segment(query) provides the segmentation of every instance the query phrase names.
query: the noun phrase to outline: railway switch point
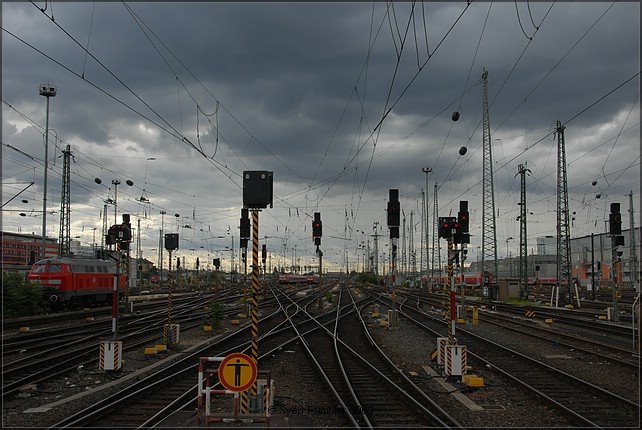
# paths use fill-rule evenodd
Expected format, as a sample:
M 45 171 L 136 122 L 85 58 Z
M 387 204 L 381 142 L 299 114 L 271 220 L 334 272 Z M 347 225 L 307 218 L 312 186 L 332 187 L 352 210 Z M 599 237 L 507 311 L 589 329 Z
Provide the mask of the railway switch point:
M 229 322 L 233 325 L 239 325 L 240 321 L 238 319 L 234 319 Z
M 100 344 L 99 367 L 100 370 L 110 371 L 119 370 L 122 366 L 122 341 L 101 341 Z
M 600 320 L 607 320 L 607 316 L 605 315 L 597 315 L 597 318 Z
M 547 324 L 552 325 L 554 321 L 554 320 L 550 318 L 547 318 L 543 321 Z
M 204 331 L 207 332 L 211 332 L 213 330 L 213 326 L 211 325 L 204 325 L 203 328 Z
M 95 320 L 96 319 L 92 316 L 88 316 L 87 318 L 86 316 L 86 321 L 89 322 L 91 322 Z
M 167 346 L 164 344 L 156 344 L 155 347 L 156 352 L 161 353 L 165 353 L 167 350 Z
M 157 354 L 157 350 L 156 347 L 146 347 L 144 351 L 144 353 L 146 356 L 155 355 Z
M 380 327 L 384 328 L 388 326 L 388 324 L 389 324 L 387 320 L 380 320 L 379 323 Z
M 22 333 L 26 333 L 30 331 L 30 328 L 26 326 L 23 326 L 19 328 L 19 332 Z
M 465 320 L 463 318 L 459 318 L 455 321 L 459 324 L 465 324 Z

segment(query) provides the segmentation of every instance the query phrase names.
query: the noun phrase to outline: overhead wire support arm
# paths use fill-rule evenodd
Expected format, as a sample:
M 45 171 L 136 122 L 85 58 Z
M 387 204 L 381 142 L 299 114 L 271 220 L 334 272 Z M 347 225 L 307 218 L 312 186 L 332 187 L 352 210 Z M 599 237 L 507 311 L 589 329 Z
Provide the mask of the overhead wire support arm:
M 34 184 L 34 182 L 30 182 L 30 183 L 15 195 L 10 199 L 4 203 L 3 203 L 1 207 L 3 207 L 9 203 L 25 191 Z

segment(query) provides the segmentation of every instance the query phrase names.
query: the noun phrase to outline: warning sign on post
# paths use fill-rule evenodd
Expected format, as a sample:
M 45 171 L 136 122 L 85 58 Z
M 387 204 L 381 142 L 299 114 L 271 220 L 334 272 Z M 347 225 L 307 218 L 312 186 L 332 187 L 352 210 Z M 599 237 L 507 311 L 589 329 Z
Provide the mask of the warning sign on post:
M 241 353 L 233 353 L 225 357 L 226 358 L 219 364 L 218 374 L 221 384 L 228 390 L 236 392 L 241 392 L 249 389 L 256 380 L 257 376 L 257 368 L 252 358 L 245 354 Z

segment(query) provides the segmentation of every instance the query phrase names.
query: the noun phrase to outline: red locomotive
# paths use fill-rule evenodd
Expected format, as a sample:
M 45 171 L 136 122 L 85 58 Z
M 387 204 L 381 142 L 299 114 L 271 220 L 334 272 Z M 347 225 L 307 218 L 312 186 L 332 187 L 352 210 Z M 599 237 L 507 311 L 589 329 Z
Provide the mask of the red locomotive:
M 59 307 L 64 304 L 71 308 L 80 305 L 90 305 L 98 303 L 109 303 L 112 299 L 116 269 L 116 263 L 105 260 L 64 257 L 44 259 L 36 262 L 33 266 L 28 276 L 28 281 L 42 286 L 46 299 L 55 307 Z M 122 296 L 125 287 L 126 275 L 122 273 L 119 277 L 119 296 Z

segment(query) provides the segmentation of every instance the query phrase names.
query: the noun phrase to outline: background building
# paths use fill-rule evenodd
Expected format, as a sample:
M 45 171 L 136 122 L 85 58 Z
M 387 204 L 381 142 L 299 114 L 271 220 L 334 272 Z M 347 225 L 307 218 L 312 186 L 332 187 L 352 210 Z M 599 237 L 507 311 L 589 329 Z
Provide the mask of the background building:
M 1 258 L 2 270 L 14 270 L 24 272 L 28 272 L 34 262 L 42 258 L 43 250 L 42 236 L 30 234 L 14 233 L 2 231 L 0 240 Z M 50 238 L 46 238 L 45 245 L 45 257 L 48 258 L 56 257 L 58 253 L 58 244 L 57 239 Z

